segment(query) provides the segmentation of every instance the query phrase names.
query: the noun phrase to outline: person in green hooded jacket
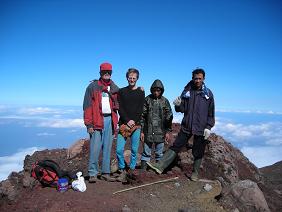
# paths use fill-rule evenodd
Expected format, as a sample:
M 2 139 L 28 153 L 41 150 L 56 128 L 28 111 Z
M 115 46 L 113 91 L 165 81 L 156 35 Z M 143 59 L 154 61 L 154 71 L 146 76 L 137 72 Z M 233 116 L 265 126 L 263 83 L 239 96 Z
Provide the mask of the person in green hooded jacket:
M 146 97 L 145 99 L 141 121 L 141 134 L 140 138 L 143 143 L 143 151 L 141 159 L 141 169 L 146 171 L 147 166 L 146 162 L 151 160 L 151 156 L 153 144 L 154 146 L 155 160 L 158 161 L 162 158 L 163 155 L 164 143 L 169 141 L 172 123 L 173 115 L 171 107 L 169 101 L 163 95 L 164 91 L 164 87 L 160 79 L 156 79 L 153 83 L 150 90 L 151 94 Z

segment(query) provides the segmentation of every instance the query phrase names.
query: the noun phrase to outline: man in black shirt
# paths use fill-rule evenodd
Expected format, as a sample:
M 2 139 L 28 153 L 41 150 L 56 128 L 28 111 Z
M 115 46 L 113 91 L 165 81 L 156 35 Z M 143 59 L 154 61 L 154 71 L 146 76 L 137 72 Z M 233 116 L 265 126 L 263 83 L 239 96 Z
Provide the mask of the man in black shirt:
M 140 138 L 140 121 L 142 113 L 145 96 L 144 90 L 137 86 L 136 83 L 139 77 L 139 71 L 134 68 L 129 68 L 126 74 L 126 77 L 128 81 L 128 86 L 120 89 L 118 94 L 119 110 L 120 119 L 119 120 L 119 126 L 120 130 L 118 134 L 116 151 L 118 162 L 119 169 L 121 173 L 120 177 L 118 179 L 119 181 L 124 182 L 126 181 L 126 174 L 124 156 L 124 148 L 127 138 L 130 137 L 131 141 L 131 157 L 129 167 L 130 174 L 135 168 L 137 160 L 138 150 Z

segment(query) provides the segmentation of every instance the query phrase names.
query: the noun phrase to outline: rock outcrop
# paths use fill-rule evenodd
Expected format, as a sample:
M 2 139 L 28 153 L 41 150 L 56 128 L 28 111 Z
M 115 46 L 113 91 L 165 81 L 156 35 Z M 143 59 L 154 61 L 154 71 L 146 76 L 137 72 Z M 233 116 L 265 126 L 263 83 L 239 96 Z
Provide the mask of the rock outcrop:
M 270 212 L 270 210 L 266 201 L 264 195 L 256 183 L 250 180 L 242 180 L 235 183 L 233 183 L 226 189 L 222 195 L 224 196 L 223 200 L 225 203 L 225 205 L 236 205 L 237 209 L 239 209 L 239 211 L 253 211 Z
M 201 168 L 200 176 L 203 178 L 218 180 L 221 182 L 223 189 L 221 196 L 219 200 L 224 206 L 230 210 L 238 209 L 241 211 L 269 211 L 269 207 L 267 201 L 264 199 L 271 200 L 272 196 L 269 192 L 263 193 L 266 189 L 266 180 L 260 172 L 260 170 L 245 157 L 239 149 L 235 148 L 232 144 L 227 142 L 220 136 L 214 134 L 213 133 L 209 139 L 210 141 L 206 149 L 206 153 Z M 180 158 L 179 165 L 183 167 L 182 169 L 187 170 L 187 176 L 191 173 L 193 161 L 193 157 L 191 151 L 185 151 L 180 153 Z M 253 199 L 248 199 L 244 196 L 237 195 L 240 187 L 247 194 L 253 193 Z M 246 185 L 246 182 L 249 182 L 250 187 L 245 186 L 244 190 L 241 185 Z M 271 208 L 275 211 L 275 207 L 271 204 Z M 187 147 L 189 150 L 189 145 Z M 257 204 L 259 202 L 262 204 Z

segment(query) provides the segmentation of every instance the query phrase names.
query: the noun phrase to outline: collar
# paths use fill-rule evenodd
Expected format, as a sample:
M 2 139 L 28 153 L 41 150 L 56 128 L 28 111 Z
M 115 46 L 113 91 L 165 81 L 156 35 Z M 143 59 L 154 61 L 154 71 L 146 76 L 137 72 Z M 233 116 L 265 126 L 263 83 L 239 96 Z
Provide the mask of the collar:
M 110 86 L 112 81 L 110 79 L 108 82 L 104 81 L 101 77 L 99 80 L 100 85 L 106 86 Z

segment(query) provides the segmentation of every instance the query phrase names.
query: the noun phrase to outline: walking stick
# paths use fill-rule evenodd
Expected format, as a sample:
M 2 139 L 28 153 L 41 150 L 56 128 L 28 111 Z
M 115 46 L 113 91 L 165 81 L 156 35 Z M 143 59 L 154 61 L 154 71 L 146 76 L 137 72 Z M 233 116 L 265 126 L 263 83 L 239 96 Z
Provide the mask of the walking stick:
M 155 184 L 163 183 L 173 181 L 178 179 L 180 177 L 175 177 L 173 178 L 167 179 L 154 182 L 141 185 L 125 189 L 114 192 L 113 194 L 121 193 L 127 191 L 132 190 L 143 187 Z

